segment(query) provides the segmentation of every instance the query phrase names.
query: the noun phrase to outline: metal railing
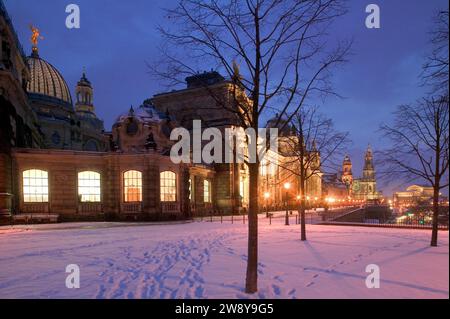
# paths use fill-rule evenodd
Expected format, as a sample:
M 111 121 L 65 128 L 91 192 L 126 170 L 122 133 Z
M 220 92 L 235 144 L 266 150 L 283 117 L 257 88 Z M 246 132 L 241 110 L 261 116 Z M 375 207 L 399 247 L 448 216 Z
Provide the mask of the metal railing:
M 218 212 L 209 211 L 211 212 L 205 212 L 201 214 L 197 214 L 194 218 L 194 220 L 206 222 L 215 222 L 237 224 L 235 223 L 246 224 L 248 221 L 248 216 L 245 214 L 239 214 L 225 215 Z M 275 222 L 284 224 L 286 220 L 286 211 L 277 211 L 267 213 L 262 211 L 258 216 L 259 223 L 266 223 L 270 225 Z M 322 216 L 317 212 L 309 211 L 305 213 L 305 222 L 308 224 L 318 224 L 322 222 Z M 300 224 L 301 218 L 296 210 L 288 210 L 288 214 L 287 219 L 289 224 Z
M 432 223 L 412 222 L 382 222 L 375 220 L 367 220 L 363 222 L 349 222 L 331 221 L 327 221 L 320 224 L 327 225 L 332 225 L 353 226 L 373 227 L 388 228 L 398 228 L 421 229 L 432 229 Z M 438 229 L 443 230 L 448 230 L 448 223 L 438 223 Z

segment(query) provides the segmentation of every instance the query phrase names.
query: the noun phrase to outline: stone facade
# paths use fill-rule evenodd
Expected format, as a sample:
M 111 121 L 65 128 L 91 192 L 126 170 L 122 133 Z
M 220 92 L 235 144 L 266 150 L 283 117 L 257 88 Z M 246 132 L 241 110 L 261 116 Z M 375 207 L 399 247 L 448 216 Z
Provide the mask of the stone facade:
M 180 125 L 192 131 L 193 120 L 201 120 L 202 128 L 218 128 L 224 137 L 225 129 L 239 126 L 239 121 L 231 110 L 235 109 L 234 97 L 236 93 L 236 86 L 216 72 L 212 71 L 186 78 L 186 88 L 178 90 L 155 95 L 150 100 L 160 112 L 165 112 L 173 116 Z M 291 198 L 294 202 L 299 190 L 299 175 L 291 173 L 299 168 L 294 166 L 289 170 L 283 169 L 287 163 L 292 162 L 292 156 L 283 149 L 283 139 L 291 139 L 288 135 L 292 133 L 288 126 L 280 135 L 279 143 L 280 147 L 277 154 L 267 154 L 273 163 L 274 168 L 264 174 L 261 167 L 259 194 L 261 207 L 268 205 L 272 207 L 284 206 L 284 198 L 283 183 L 288 182 L 292 183 Z M 246 165 L 238 163 L 231 164 L 215 164 L 214 169 L 216 177 L 215 202 L 219 209 L 229 212 L 238 212 L 249 205 L 249 177 Z M 308 196 L 312 198 L 321 198 L 321 174 L 318 170 L 312 177 L 308 179 L 306 187 Z M 264 193 L 270 193 L 269 200 L 264 197 Z M 273 120 L 269 120 L 267 126 L 271 127 Z M 239 96 L 245 99 L 245 95 L 242 91 Z M 320 166 L 320 154 L 318 154 L 318 161 L 317 165 Z
M 36 116 L 32 111 L 28 99 L 26 89 L 26 85 L 30 77 L 30 73 L 27 64 L 26 58 L 3 2 L 0 0 L 0 215 L 9 215 L 11 211 L 13 181 L 11 172 L 12 164 L 10 153 L 12 147 L 32 147 L 39 148 L 42 144 L 42 139 L 38 129 Z
M 233 84 L 229 81 L 227 81 L 216 72 L 210 72 L 191 77 L 186 79 L 187 85 L 185 89 L 154 95 L 151 101 L 160 112 L 165 112 L 173 116 L 179 125 L 192 131 L 193 120 L 201 120 L 203 128 L 215 127 L 221 131 L 223 137 L 226 128 L 237 126 L 239 122 L 233 113 L 227 110 L 227 108 L 233 109 Z M 223 211 L 237 213 L 244 207 L 248 205 L 248 181 L 248 172 L 244 165 L 237 163 L 230 164 L 215 164 L 214 167 L 216 178 L 215 186 L 216 184 L 215 195 L 217 208 Z M 217 102 L 219 99 L 223 105 Z
M 101 220 L 112 216 L 116 219 L 149 219 L 187 218 L 190 211 L 183 208 L 192 207 L 193 212 L 202 213 L 209 213 L 213 205 L 205 204 L 203 194 L 203 184 L 205 179 L 214 181 L 214 172 L 206 168 L 173 164 L 169 157 L 161 155 L 153 151 L 143 154 L 83 152 L 56 150 L 32 150 L 18 149 L 13 151 L 13 167 L 15 200 L 16 204 L 14 208 L 15 212 L 25 214 L 32 214 L 47 213 L 59 215 L 61 219 L 85 219 L 96 217 Z M 24 198 L 24 172 L 33 169 L 41 170 L 48 173 L 48 201 L 39 203 L 25 203 Z M 80 181 L 77 174 L 88 171 L 100 174 L 101 201 L 97 202 L 81 202 L 79 194 Z M 142 172 L 142 201 L 130 202 L 125 202 L 124 173 L 131 170 Z M 174 172 L 176 176 L 176 200 L 168 202 L 161 201 L 160 192 L 160 174 L 166 171 Z M 195 195 L 189 200 L 189 189 L 188 178 L 195 181 Z

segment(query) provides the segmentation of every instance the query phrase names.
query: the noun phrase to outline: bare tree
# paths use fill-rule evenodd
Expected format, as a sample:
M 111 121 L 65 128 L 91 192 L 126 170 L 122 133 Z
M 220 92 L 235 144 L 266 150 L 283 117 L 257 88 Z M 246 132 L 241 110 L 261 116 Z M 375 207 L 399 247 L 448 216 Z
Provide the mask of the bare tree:
M 435 18 L 435 25 L 431 33 L 432 50 L 422 68 L 421 79 L 423 85 L 431 86 L 431 92 L 428 96 L 411 105 L 405 105 L 399 106 L 394 114 L 394 121 L 392 125 L 382 124 L 381 131 L 385 137 L 392 142 L 392 146 L 381 153 L 381 162 L 384 167 L 384 175 L 389 174 L 390 179 L 401 178 L 407 181 L 420 180 L 427 183 L 433 187 L 433 216 L 431 246 L 437 246 L 438 234 L 439 200 L 439 194 L 441 189 L 448 187 L 449 183 L 448 177 L 449 153 L 449 122 L 448 114 L 449 110 L 448 83 L 448 40 L 449 36 L 448 25 L 448 11 L 440 11 Z
M 252 128 L 258 133 L 260 117 L 268 107 L 278 106 L 280 117 L 288 113 L 294 114 L 308 101 L 314 96 L 324 96 L 334 93 L 330 83 L 331 70 L 335 66 L 343 63 L 350 48 L 350 42 L 332 41 L 337 44 L 331 49 L 326 40 L 326 32 L 333 20 L 345 13 L 346 9 L 342 0 L 231 0 L 227 1 L 213 0 L 180 0 L 176 8 L 167 10 L 168 27 L 158 28 L 166 42 L 161 48 L 161 61 L 157 61 L 151 71 L 157 76 L 167 81 L 171 85 L 182 83 L 184 77 L 196 74 L 198 66 L 212 65 L 219 71 L 225 73 L 235 86 L 232 92 L 234 102 L 232 106 L 211 90 L 211 94 L 220 106 L 235 114 L 240 126 L 245 129 Z M 249 173 L 248 248 L 248 256 L 245 292 L 254 294 L 257 290 L 258 240 L 258 180 L 260 163 L 258 158 L 255 163 L 247 163 Z M 242 70 L 236 69 L 239 64 Z
M 449 104 L 448 96 L 444 96 L 437 99 L 431 98 L 424 98 L 415 104 L 399 106 L 394 114 L 395 119 L 392 125 L 382 124 L 381 131 L 393 145 L 381 153 L 383 165 L 392 178 L 402 178 L 409 181 L 418 180 L 424 181 L 433 187 L 433 214 L 431 246 L 437 246 L 438 232 L 439 198 L 440 190 L 449 186 L 448 174 L 449 162 Z
M 449 50 L 448 46 L 449 38 L 449 11 L 439 11 L 434 19 L 434 27 L 430 33 L 431 39 L 432 50 L 426 60 L 426 61 L 422 67 L 422 73 L 421 75 L 423 84 L 431 86 L 432 94 L 448 95 L 449 63 Z
M 307 195 L 306 192 L 308 182 L 314 177 L 320 177 L 325 171 L 329 172 L 337 170 L 339 166 L 338 162 L 342 157 L 346 148 L 350 142 L 348 132 L 340 132 L 336 131 L 332 120 L 319 113 L 317 107 L 304 107 L 295 114 L 290 124 L 294 133 L 288 138 L 286 144 L 286 148 L 290 160 L 280 164 L 281 167 L 289 172 L 291 176 L 295 176 L 299 178 L 299 188 L 300 193 L 299 212 L 301 220 L 301 240 L 306 241 L 306 226 L 305 215 Z

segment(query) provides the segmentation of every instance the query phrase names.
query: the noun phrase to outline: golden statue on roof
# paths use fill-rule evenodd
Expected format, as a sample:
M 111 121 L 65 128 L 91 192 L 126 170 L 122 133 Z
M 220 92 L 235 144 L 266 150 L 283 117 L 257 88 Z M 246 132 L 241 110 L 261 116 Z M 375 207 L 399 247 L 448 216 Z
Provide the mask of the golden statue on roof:
M 38 40 L 42 40 L 45 38 L 40 35 L 40 30 L 36 27 L 32 25 L 30 25 L 30 29 L 32 33 L 30 40 L 34 47 L 37 47 L 38 41 Z

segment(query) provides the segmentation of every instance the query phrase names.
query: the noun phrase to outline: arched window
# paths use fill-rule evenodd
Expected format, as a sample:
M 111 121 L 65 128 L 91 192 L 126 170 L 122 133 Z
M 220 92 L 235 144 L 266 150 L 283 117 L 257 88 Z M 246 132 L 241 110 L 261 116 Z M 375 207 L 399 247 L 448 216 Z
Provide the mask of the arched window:
M 165 171 L 160 173 L 160 187 L 161 201 L 164 202 L 173 202 L 177 201 L 177 188 L 176 177 L 177 177 L 175 173 L 170 171 Z
M 211 203 L 211 182 L 208 180 L 204 180 L 204 202 L 207 203 Z
M 101 177 L 99 173 L 91 171 L 86 171 L 78 173 L 78 194 L 81 202 L 101 202 Z
M 142 173 L 139 171 L 132 170 L 124 172 L 124 202 L 142 202 Z
M 46 171 L 35 169 L 23 171 L 23 186 L 24 202 L 29 203 L 44 203 L 48 202 L 49 193 L 48 190 L 48 172 Z

